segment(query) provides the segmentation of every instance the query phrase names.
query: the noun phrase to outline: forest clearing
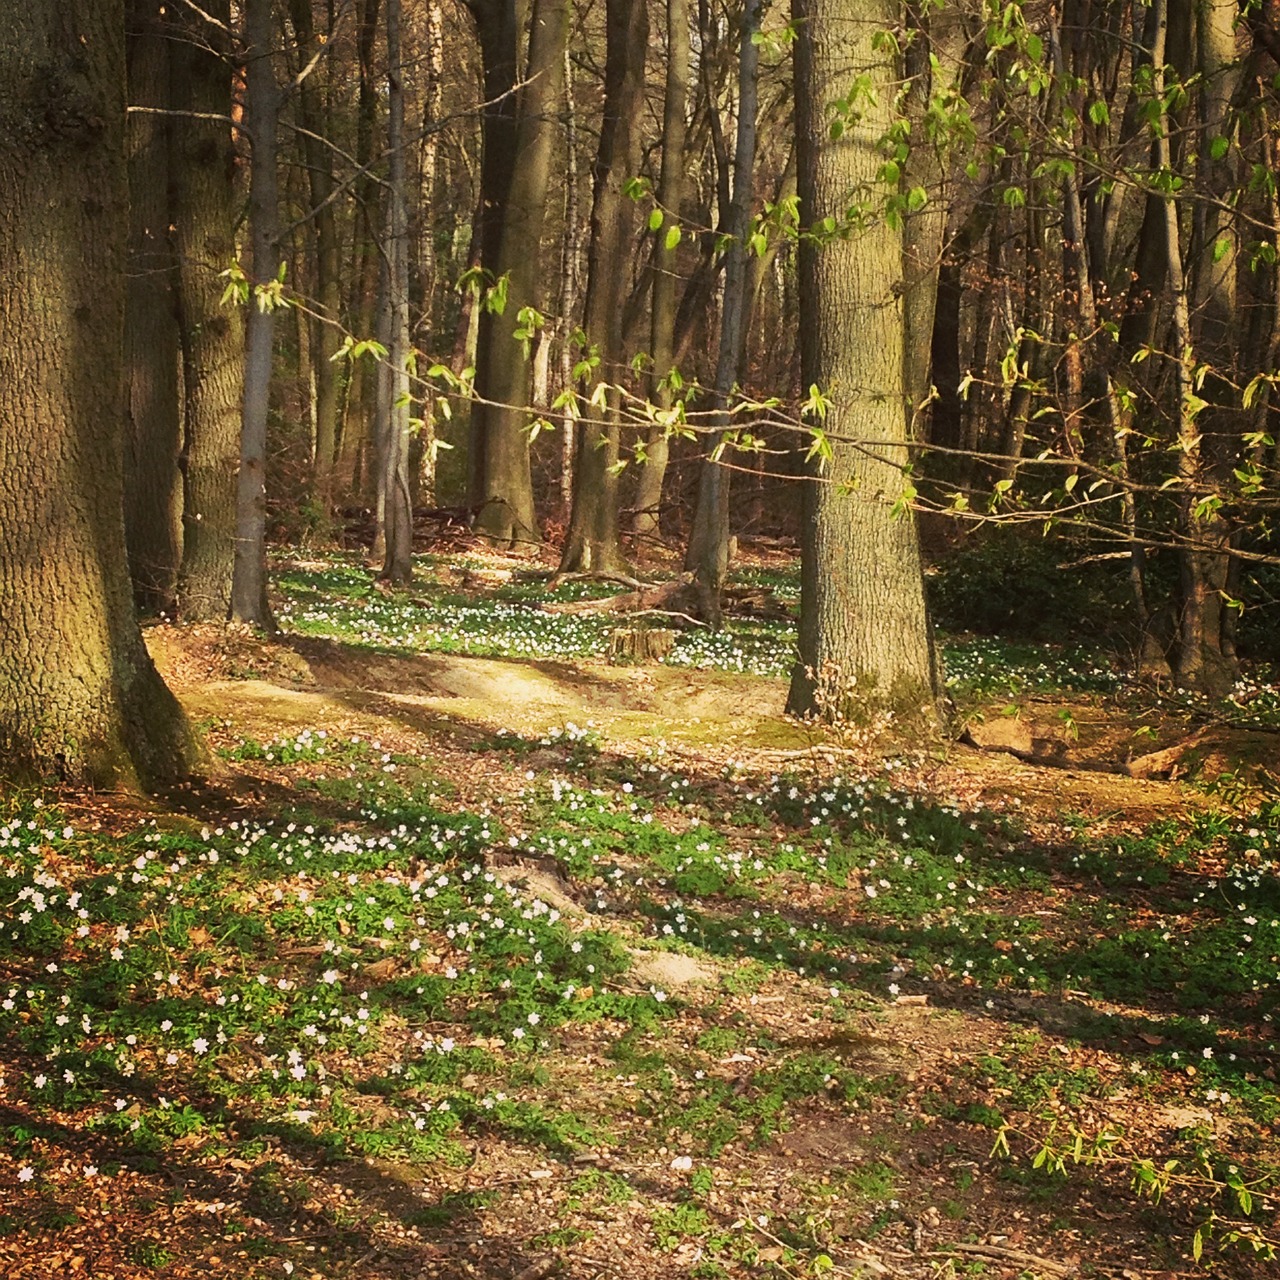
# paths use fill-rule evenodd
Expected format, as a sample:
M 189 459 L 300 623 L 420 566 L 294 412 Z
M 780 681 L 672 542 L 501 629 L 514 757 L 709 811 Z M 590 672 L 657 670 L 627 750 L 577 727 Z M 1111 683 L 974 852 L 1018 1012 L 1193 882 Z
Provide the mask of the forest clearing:
M 1025 727 L 1028 741 L 1059 743 L 1059 757 L 1038 763 L 956 742 L 883 758 L 865 735 L 783 719 L 786 624 L 733 621 L 710 652 L 694 649 L 663 664 L 609 663 L 601 635 L 618 617 L 546 613 L 547 600 L 603 593 L 597 584 L 569 583 L 547 596 L 547 568 L 478 553 L 420 557 L 413 591 L 385 594 L 352 556 L 283 557 L 274 570 L 284 632 L 272 641 L 218 627 L 147 630 L 160 668 L 214 753 L 204 779 L 156 798 L 18 793 L 5 802 L 0 863 L 14 907 L 0 944 L 3 1043 L 0 1270 L 6 1275 L 429 1277 L 1170 1276 L 1192 1274 L 1198 1229 L 1211 1275 L 1266 1275 L 1277 1232 L 1280 1114 L 1276 1069 L 1279 811 L 1273 760 L 1246 757 L 1275 733 L 1274 691 L 1209 710 L 1124 679 L 1105 657 L 962 636 L 944 645 L 960 720 Z M 1228 721 L 1209 760 L 1182 759 L 1183 780 L 1097 769 L 1194 738 L 1196 724 Z M 794 567 L 778 555 L 739 573 L 793 599 Z
M 1280 1221 L 1280 0 L 0 0 L 0 1280 L 895 1280 L 1161 1280 L 1275 1275 Z

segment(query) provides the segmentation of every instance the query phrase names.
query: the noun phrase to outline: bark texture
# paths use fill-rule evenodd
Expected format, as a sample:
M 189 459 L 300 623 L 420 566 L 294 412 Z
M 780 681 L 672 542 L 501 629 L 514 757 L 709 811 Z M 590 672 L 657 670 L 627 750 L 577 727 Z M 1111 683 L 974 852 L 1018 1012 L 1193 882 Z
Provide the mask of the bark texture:
M 222 621 L 229 615 L 235 544 L 236 495 L 243 387 L 244 323 L 241 309 L 220 304 L 224 283 L 220 276 L 234 261 L 236 155 L 228 121 L 177 115 L 171 122 L 173 232 L 179 276 L 178 301 L 184 406 L 182 559 L 178 582 L 178 614 L 184 621 Z M 214 116 L 227 114 L 231 100 L 231 71 L 226 52 L 231 0 L 208 0 L 202 7 L 214 22 L 189 12 L 179 12 L 180 34 L 171 51 L 172 101 L 176 110 Z
M 680 220 L 685 183 L 685 148 L 691 59 L 688 0 L 666 0 L 667 55 L 660 177 L 656 197 L 666 219 Z M 666 248 L 667 229 L 665 225 L 653 232 L 650 349 L 652 360 L 649 397 L 661 413 L 669 410 L 674 402 L 668 378 L 674 365 L 674 346 L 677 305 L 675 248 Z M 644 464 L 639 469 L 632 529 L 637 534 L 659 534 L 661 501 L 669 455 L 669 442 L 665 426 L 656 424 L 647 435 Z
M 694 573 L 698 590 L 700 615 L 717 631 L 722 623 L 720 599 L 729 565 L 729 498 L 732 472 L 721 462 L 726 451 L 732 461 L 731 396 L 740 379 L 748 308 L 748 272 L 747 239 L 750 228 L 757 135 L 759 47 L 755 38 L 762 12 L 759 0 L 748 0 L 743 10 L 738 65 L 738 116 L 735 145 L 732 195 L 726 211 L 724 230 L 727 240 L 718 355 L 715 382 L 715 410 L 707 452 L 700 471 L 698 496 L 684 568 Z
M 808 235 L 801 242 L 801 352 L 803 385 L 820 387 L 831 401 L 824 425 L 831 438 L 831 459 L 816 461 L 806 485 L 802 557 L 800 653 L 789 696 L 789 710 L 798 714 L 874 716 L 886 712 L 933 727 L 937 720 L 936 678 L 916 528 L 912 514 L 894 512 L 904 496 L 907 422 L 903 382 L 902 237 L 876 212 L 888 193 L 876 181 L 882 163 L 877 144 L 891 125 L 897 69 L 886 51 L 872 49 L 873 34 L 893 26 L 897 8 L 887 0 L 797 0 L 796 89 L 800 200 L 805 228 L 820 228 L 826 217 L 842 220 L 853 199 L 873 215 L 834 237 Z M 830 105 L 846 96 L 851 78 L 866 73 L 873 91 L 848 118 L 839 140 L 829 139 Z
M 387 0 L 388 106 L 388 219 L 386 317 L 388 360 L 385 416 L 380 416 L 379 431 L 382 438 L 379 453 L 383 471 L 380 485 L 382 526 L 385 555 L 380 577 L 396 584 L 406 584 L 412 579 L 412 500 L 409 481 L 410 421 L 411 416 L 409 295 L 409 255 L 404 128 L 405 121 L 400 0 Z
M 596 348 L 600 360 L 595 377 L 609 385 L 603 409 L 588 405 L 575 433 L 574 489 L 569 528 L 561 560 L 561 571 L 605 572 L 619 570 L 624 564 L 620 540 L 619 494 L 620 394 L 617 384 L 624 375 L 627 357 L 622 319 L 627 286 L 625 268 L 633 229 L 634 203 L 623 191 L 625 181 L 637 171 L 644 98 L 644 59 L 649 34 L 646 5 L 627 0 L 608 0 L 606 11 L 606 55 L 604 116 L 596 160 L 584 325 L 588 343 Z
M 147 784 L 184 773 L 197 753 L 185 719 L 148 657 L 135 619 L 126 564 L 122 504 L 124 266 L 126 225 L 124 8 L 121 0 L 70 0 L 54 6 L 2 0 L 0 58 L 0 601 L 0 771 L 9 777 L 53 775 L 107 785 Z
M 266 510 L 265 481 L 266 441 L 272 367 L 274 312 L 270 303 L 251 292 L 246 329 L 246 350 L 231 613 L 232 619 L 270 629 L 274 625 L 267 598 L 265 532 Z M 276 279 L 281 256 L 278 241 L 278 126 L 280 91 L 275 76 L 272 54 L 274 32 L 271 0 L 248 0 L 246 7 L 246 65 L 245 122 L 252 140 L 249 221 L 253 257 L 251 281 L 255 289 L 270 285 Z
M 181 443 L 178 328 L 176 320 L 175 265 L 170 237 L 169 182 L 169 60 L 171 41 L 162 0 L 130 0 L 127 18 L 128 93 L 130 106 L 144 108 L 129 115 L 126 132 L 129 191 L 129 235 L 125 333 L 127 408 L 125 484 L 125 525 L 130 569 L 137 604 L 146 614 L 173 613 L 181 549 L 181 489 L 178 459 Z
M 558 129 L 555 117 L 563 91 L 564 50 L 569 27 L 569 10 L 565 0 L 534 0 L 529 37 L 528 72 L 520 97 L 515 160 L 503 213 L 499 253 L 494 268 L 497 277 L 506 279 L 506 303 L 501 313 L 490 317 L 489 338 L 477 376 L 477 393 L 484 401 L 482 507 L 477 518 L 477 527 L 500 544 L 530 544 L 538 541 L 527 432 L 532 342 L 516 336 L 529 326 L 522 324 L 521 309 L 542 307 L 540 265 L 554 145 Z

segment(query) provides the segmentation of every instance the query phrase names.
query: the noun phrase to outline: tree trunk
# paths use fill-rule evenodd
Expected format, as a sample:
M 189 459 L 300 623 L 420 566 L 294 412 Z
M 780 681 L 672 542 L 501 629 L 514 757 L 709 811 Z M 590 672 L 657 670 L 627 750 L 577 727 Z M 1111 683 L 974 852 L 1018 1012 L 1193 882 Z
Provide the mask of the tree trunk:
M 667 56 L 660 177 L 656 194 L 658 206 L 672 223 L 679 224 L 685 181 L 686 116 L 690 82 L 690 41 L 688 0 L 666 0 Z M 673 406 L 673 396 L 669 379 L 673 367 L 676 308 L 676 247 L 666 248 L 668 226 L 663 225 L 653 232 L 650 349 L 652 361 L 649 396 L 661 416 Z M 639 535 L 660 534 L 660 510 L 669 452 L 667 427 L 659 421 L 649 430 L 645 444 L 645 460 L 639 468 L 632 530 Z
M 562 244 L 562 286 L 560 300 L 560 358 L 561 392 L 567 392 L 573 385 L 574 351 L 573 337 L 580 295 L 582 244 L 579 210 L 578 132 L 572 61 L 567 46 L 564 55 L 565 134 L 566 163 L 564 217 L 564 232 Z M 563 517 L 567 520 L 572 506 L 574 451 L 575 440 L 573 402 L 566 398 L 561 419 L 561 457 L 560 496 Z
M 179 326 L 182 346 L 184 409 L 182 560 L 178 583 L 178 614 L 186 621 L 221 621 L 229 617 L 236 528 L 236 494 L 243 390 L 244 324 L 241 309 L 222 305 L 223 282 L 219 275 L 235 261 L 236 157 L 229 123 L 178 115 L 171 123 L 173 228 L 179 279 Z M 181 10 L 173 20 L 182 34 L 171 50 L 172 101 L 177 111 L 226 116 L 231 107 L 232 79 L 227 57 L 230 0 L 207 0 L 204 9 L 215 21 L 211 23 Z
M 440 0 L 428 0 L 426 15 L 426 82 L 422 95 L 422 137 L 419 155 L 420 187 L 419 195 L 418 270 L 422 295 L 421 310 L 413 342 L 416 347 L 431 350 L 435 344 L 442 276 L 435 242 L 438 206 L 443 204 L 447 186 L 440 177 L 440 131 L 443 126 L 444 102 L 444 44 L 443 11 Z M 437 465 L 439 447 L 436 429 L 436 397 L 430 387 L 425 387 L 420 434 L 421 461 L 417 471 L 417 492 L 414 505 L 435 506 Z
M 321 141 L 328 133 L 321 82 L 316 72 L 306 77 L 299 88 L 299 118 L 306 132 L 301 138 L 314 214 L 311 225 L 314 242 L 318 318 L 306 317 L 312 329 L 314 378 L 315 444 L 313 463 L 313 494 L 326 520 L 332 500 L 332 477 L 335 459 L 339 398 L 339 365 L 333 358 L 341 347 L 341 263 L 335 203 L 329 200 L 334 188 L 332 150 Z M 290 14 L 299 47 L 300 61 L 305 64 L 314 54 L 315 35 L 311 0 L 290 0 Z
M 1174 296 L 1174 350 L 1178 360 L 1178 469 L 1181 482 L 1179 571 L 1182 594 L 1174 672 L 1181 685 L 1213 695 L 1224 695 L 1234 682 L 1235 664 L 1223 647 L 1224 595 L 1230 566 L 1229 531 L 1218 508 L 1221 472 L 1234 444 L 1229 435 L 1234 414 L 1225 402 L 1232 397 L 1228 376 L 1216 369 L 1205 376 L 1200 403 L 1196 395 L 1197 361 L 1230 359 L 1230 328 L 1239 322 L 1235 314 L 1235 253 L 1227 228 L 1213 208 L 1205 212 L 1206 228 L 1193 240 L 1199 252 L 1194 281 L 1198 333 L 1192 330 L 1190 287 L 1183 264 L 1176 204 L 1166 197 L 1166 247 L 1170 288 Z M 1234 59 L 1234 11 L 1229 15 L 1219 1 L 1197 8 L 1198 67 L 1204 77 L 1199 108 L 1202 196 L 1212 195 L 1216 175 L 1209 154 L 1211 138 L 1225 135 L 1231 94 L 1228 66 Z M 1157 14 L 1153 94 L 1163 102 L 1163 64 L 1167 35 L 1167 0 L 1154 0 L 1164 11 Z M 1156 145 L 1157 163 L 1162 170 L 1171 167 L 1167 122 L 1162 118 Z M 1214 249 L 1220 237 L 1229 247 L 1216 263 Z
M 128 219 L 124 140 L 125 100 L 124 6 L 121 0 L 67 0 L 55 6 L 0 0 L 0 283 L 0 695 L 0 772 L 10 778 L 54 776 L 106 785 L 148 784 L 181 775 L 198 755 L 185 718 L 148 658 L 135 617 L 125 556 L 123 504 L 125 239 Z
M 881 216 L 819 244 L 813 236 L 827 217 L 842 221 L 854 192 L 871 191 L 873 200 L 885 199 L 878 143 L 893 123 L 897 70 L 887 50 L 873 48 L 873 34 L 893 26 L 898 13 L 890 0 L 863 0 L 851 11 L 847 0 L 794 0 L 799 35 L 795 47 L 799 188 L 805 232 L 801 240 L 801 383 L 819 387 L 832 399 L 823 424 L 832 448 L 829 460 L 816 455 L 805 491 L 799 655 L 787 704 L 791 713 L 831 717 L 892 715 L 931 730 L 938 724 L 938 691 L 915 521 L 906 502 L 907 422 L 903 385 L 902 237 Z M 866 74 L 871 90 L 836 141 L 830 138 L 830 105 L 846 96 L 853 76 Z
M 472 231 L 473 245 L 478 245 L 480 266 L 491 275 L 501 254 L 504 210 L 514 170 L 516 149 L 516 97 L 518 32 L 514 0 L 464 0 L 474 19 L 481 53 L 483 95 L 486 104 L 482 112 L 480 200 Z M 469 505 L 479 508 L 486 499 L 488 407 L 474 399 L 471 403 L 468 453 Z M 487 368 L 492 335 L 493 314 L 479 301 L 473 314 L 477 321 L 475 369 Z
M 533 495 L 528 434 L 532 340 L 529 308 L 540 311 L 541 301 L 541 250 L 557 125 L 554 117 L 560 102 L 569 16 L 567 0 L 533 0 L 527 73 L 520 97 L 513 169 L 503 210 L 499 254 L 492 268 L 497 279 L 506 281 L 505 307 L 490 317 L 488 341 L 482 352 L 483 362 L 477 372 L 476 394 L 484 401 L 484 460 L 481 503 L 475 527 L 501 545 L 527 545 L 539 542 Z
M 759 47 L 755 38 L 761 15 L 761 0 L 748 0 L 743 11 L 739 60 L 739 87 L 732 195 L 724 228 L 727 243 L 719 347 L 715 385 L 715 405 L 707 453 L 700 470 L 698 496 L 684 568 L 694 574 L 701 617 L 716 631 L 722 624 L 720 598 L 727 575 L 729 556 L 729 498 L 732 473 L 722 462 L 724 452 L 732 452 L 732 443 L 726 434 L 730 426 L 731 396 L 740 379 L 747 306 L 747 241 L 750 228 L 757 132 Z
M 389 201 L 388 230 L 387 310 L 389 323 L 388 362 L 388 401 L 378 429 L 385 434 L 383 447 L 382 516 L 385 544 L 385 557 L 380 577 L 396 584 L 406 584 L 412 579 L 412 501 L 409 482 L 410 419 L 411 415 L 408 243 L 408 220 L 406 196 L 406 162 L 404 140 L 404 94 L 401 43 L 401 0 L 387 0 Z
M 381 93 L 373 59 L 379 30 L 380 0 L 357 0 L 357 52 L 360 65 L 357 122 L 356 160 L 365 175 L 354 184 L 358 212 L 353 227 L 347 310 L 349 328 L 360 341 L 372 337 L 377 320 L 376 300 L 382 262 L 377 247 L 383 224 L 381 189 L 376 174 L 369 169 L 373 162 Z M 354 491 L 353 496 L 365 497 L 377 481 L 367 463 L 371 424 L 376 410 L 377 388 L 380 378 L 377 363 L 363 358 L 350 366 L 338 445 L 338 482 Z
M 577 424 L 573 503 L 560 571 L 607 572 L 623 568 L 619 523 L 620 391 L 616 383 L 623 377 L 628 360 L 621 327 L 635 204 L 622 190 L 627 179 L 637 172 L 644 97 L 644 62 L 649 34 L 646 5 L 629 0 L 607 0 L 604 114 L 596 160 L 584 325 L 588 343 L 597 349 L 600 361 L 595 375 L 606 384 L 603 408 L 584 404 L 584 419 Z
M 160 0 L 130 0 L 128 19 L 128 88 L 130 105 L 143 109 L 129 115 L 126 131 L 130 206 L 125 333 L 128 423 L 125 476 L 125 529 L 135 599 L 143 612 L 173 614 L 181 547 L 181 490 L 178 458 L 181 442 L 178 330 L 175 315 L 175 269 L 170 235 L 169 180 L 169 51 L 172 43 Z
M 958 92 L 965 35 L 957 5 L 945 5 L 928 17 L 920 16 L 919 27 L 908 51 L 909 92 L 907 108 L 911 123 L 912 147 L 904 174 L 907 189 L 923 189 L 927 199 L 921 208 L 908 211 L 904 225 L 904 383 L 909 418 L 908 429 L 913 438 L 923 438 L 926 433 L 923 419 L 930 398 L 932 339 L 937 301 L 939 276 L 950 209 L 950 168 L 946 137 L 930 138 L 926 117 L 932 96 Z
M 249 223 L 252 251 L 251 291 L 248 307 L 243 407 L 231 613 L 231 619 L 271 629 L 274 624 L 267 598 L 265 529 L 266 515 L 265 470 L 267 425 L 272 371 L 274 308 L 269 290 L 277 278 L 281 262 L 278 228 L 277 136 L 280 95 L 273 65 L 272 0 L 245 0 L 246 63 L 245 124 L 252 146 Z

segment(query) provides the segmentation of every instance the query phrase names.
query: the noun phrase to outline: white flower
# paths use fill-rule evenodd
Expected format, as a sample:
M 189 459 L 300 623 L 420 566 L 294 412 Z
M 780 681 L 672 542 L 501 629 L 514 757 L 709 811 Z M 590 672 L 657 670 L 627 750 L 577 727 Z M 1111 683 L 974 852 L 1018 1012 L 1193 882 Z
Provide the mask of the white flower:
M 206 1038 L 201 1037 L 194 1040 L 192 1048 L 198 1056 L 206 1053 L 209 1047 L 209 1043 Z
M 671 1169 L 679 1171 L 689 1171 L 692 1167 L 692 1160 L 690 1156 L 676 1156 L 670 1163 Z
M 19 1182 L 29 1182 L 33 1180 L 34 1176 L 34 1169 L 30 1165 L 19 1168 L 18 1175 Z

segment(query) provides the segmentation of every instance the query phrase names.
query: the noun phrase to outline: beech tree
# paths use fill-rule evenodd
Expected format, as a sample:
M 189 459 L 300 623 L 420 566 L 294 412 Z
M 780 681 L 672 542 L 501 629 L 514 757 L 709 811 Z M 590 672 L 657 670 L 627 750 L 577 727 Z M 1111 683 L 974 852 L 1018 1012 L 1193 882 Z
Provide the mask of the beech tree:
M 917 531 L 906 494 L 907 410 L 904 383 L 903 241 L 900 222 L 888 216 L 881 143 L 891 130 L 899 69 L 886 44 L 873 38 L 893 25 L 897 9 L 891 0 L 796 0 L 795 74 L 798 181 L 803 226 L 800 261 L 801 368 L 803 384 L 822 398 L 818 422 L 826 448 L 814 449 L 804 499 L 799 655 L 787 706 L 794 714 L 868 714 L 880 710 L 933 727 L 937 722 L 937 689 Z
M 590 382 L 607 387 L 598 404 L 586 404 L 575 434 L 574 487 L 569 527 L 561 558 L 561 571 L 612 572 L 624 567 L 620 536 L 618 463 L 621 437 L 620 378 L 628 360 L 623 318 L 628 250 L 635 226 L 634 203 L 623 190 L 638 168 L 648 22 L 646 5 L 630 0 L 607 0 L 603 120 L 596 159 L 584 321 Z
M 180 6 L 171 19 L 176 37 L 170 50 L 171 104 L 177 113 L 170 121 L 170 190 L 177 275 L 178 324 L 182 355 L 182 549 L 177 588 L 178 617 L 184 621 L 224 621 L 229 615 L 234 554 L 244 358 L 243 310 L 222 304 L 223 274 L 234 260 L 237 205 L 235 186 L 236 155 L 228 114 L 231 101 L 230 0 L 206 0 L 198 12 Z
M 183 774 L 197 753 L 187 722 L 147 655 L 134 614 L 125 555 L 122 465 L 126 202 L 124 0 L 70 0 L 54 6 L 2 0 L 0 52 L 0 486 L 0 761 L 6 775 L 58 776 L 104 784 L 150 783 Z

